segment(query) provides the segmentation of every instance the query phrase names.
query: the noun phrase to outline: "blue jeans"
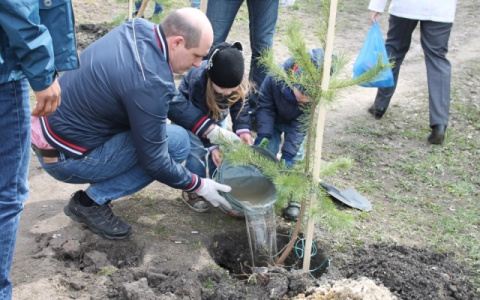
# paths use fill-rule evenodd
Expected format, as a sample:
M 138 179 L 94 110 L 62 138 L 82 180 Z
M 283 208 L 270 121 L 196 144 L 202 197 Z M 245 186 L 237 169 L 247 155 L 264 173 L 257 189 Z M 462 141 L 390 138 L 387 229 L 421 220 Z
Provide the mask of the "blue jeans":
M 280 146 L 282 139 L 282 134 L 287 134 L 290 128 L 290 126 L 286 124 L 275 122 L 274 127 L 272 138 L 269 141 L 267 145 L 267 150 L 268 150 L 273 154 L 276 156 L 278 154 Z M 292 163 L 296 163 L 304 158 L 304 145 L 305 139 L 304 139 L 296 154 L 292 159 Z
M 186 161 L 185 167 L 193 173 L 203 178 L 207 177 L 206 170 L 208 149 L 206 149 L 198 136 L 189 131 L 190 143 L 190 152 Z M 211 156 L 208 156 L 209 177 L 212 178 L 212 173 L 216 170 L 216 166 L 212 160 Z M 227 124 L 226 119 L 222 121 L 215 123 L 222 128 L 227 128 Z
M 201 4 L 201 0 L 191 0 L 190 5 L 191 3 L 191 7 L 195 8 L 200 9 Z
M 206 158 L 208 151 L 203 145 L 201 141 L 198 136 L 191 132 L 189 132 L 191 146 L 190 147 L 190 152 L 186 161 L 185 167 L 195 174 L 203 178 L 207 177 L 206 176 Z
M 249 31 L 252 56 L 251 55 L 249 80 L 256 84 L 257 89 L 259 89 L 266 75 L 267 70 L 259 65 L 257 59 L 265 49 L 270 49 L 273 45 L 273 39 L 276 28 L 278 14 L 279 0 L 246 0 L 249 14 Z M 237 14 L 244 0 L 209 0 L 207 6 L 207 15 L 212 25 L 214 32 L 214 40 L 212 48 L 221 43 L 225 42 Z M 257 95 L 253 95 L 250 99 L 254 106 L 257 102 Z
M 154 179 L 147 174 L 141 165 L 131 135 L 131 131 L 126 131 L 118 134 L 114 136 L 104 144 L 94 149 L 86 156 L 80 159 L 73 159 L 60 154 L 59 162 L 55 163 L 44 163 L 42 157 L 37 155 L 42 166 L 49 175 L 62 182 L 77 184 L 91 183 L 86 192 L 97 204 L 101 205 L 109 201 L 135 193 L 150 184 Z M 168 151 L 174 161 L 181 164 L 187 157 L 190 150 L 190 143 L 187 131 L 180 126 L 167 124 L 168 146 Z
M 29 87 L 27 79 L 0 84 L 0 139 L 1 143 L 0 150 L 0 268 L 0 299 L 12 299 L 12 286 L 9 277 L 16 239 L 20 216 L 23 209 L 23 204 L 28 197 L 29 193 L 27 178 L 30 156 L 30 116 Z
M 155 4 L 154 13 L 152 14 L 156 15 L 162 13 L 164 8 L 162 5 L 155 1 Z M 135 6 L 136 12 L 138 12 L 140 8 L 143 1 L 137 1 L 139 2 L 135 2 Z

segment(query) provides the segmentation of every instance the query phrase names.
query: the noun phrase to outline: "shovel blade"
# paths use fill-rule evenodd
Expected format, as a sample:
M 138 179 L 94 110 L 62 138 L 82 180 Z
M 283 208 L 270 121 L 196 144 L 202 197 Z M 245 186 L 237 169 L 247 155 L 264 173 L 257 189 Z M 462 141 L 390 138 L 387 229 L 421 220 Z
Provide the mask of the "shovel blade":
M 320 182 L 321 185 L 325 190 L 332 198 L 345 204 L 348 206 L 364 211 L 371 211 L 372 207 L 369 201 L 352 188 L 349 188 L 343 191 L 340 191 L 334 187 L 324 182 Z
M 371 211 L 372 207 L 369 201 L 364 197 L 352 188 L 349 188 L 341 192 L 344 197 L 348 199 L 351 203 L 350 207 L 351 206 L 360 210 L 367 211 Z

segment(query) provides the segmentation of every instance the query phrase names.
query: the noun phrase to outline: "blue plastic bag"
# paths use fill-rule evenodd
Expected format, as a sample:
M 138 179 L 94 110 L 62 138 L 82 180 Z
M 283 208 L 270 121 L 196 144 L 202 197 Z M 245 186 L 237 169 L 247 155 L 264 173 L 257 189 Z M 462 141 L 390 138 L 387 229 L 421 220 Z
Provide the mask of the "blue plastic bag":
M 353 78 L 356 78 L 369 70 L 376 65 L 380 54 L 383 64 L 389 64 L 389 61 L 383 38 L 377 21 L 371 26 L 371 27 L 355 61 L 353 69 Z M 383 71 L 378 75 L 377 80 L 367 83 L 360 84 L 360 86 L 367 87 L 390 87 L 394 85 L 393 74 L 391 68 Z

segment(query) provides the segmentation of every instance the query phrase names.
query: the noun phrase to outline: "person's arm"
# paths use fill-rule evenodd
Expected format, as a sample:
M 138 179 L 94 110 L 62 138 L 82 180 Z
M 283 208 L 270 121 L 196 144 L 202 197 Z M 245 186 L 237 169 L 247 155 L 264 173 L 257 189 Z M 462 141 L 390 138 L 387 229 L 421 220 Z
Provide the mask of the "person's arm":
M 212 120 L 202 113 L 202 111 L 185 98 L 181 93 L 177 92 L 173 100 L 170 105 L 170 109 L 167 116 L 175 123 L 191 131 L 199 137 L 205 145 L 206 143 L 203 139 L 208 139 L 211 144 L 219 144 L 222 138 L 232 141 L 239 141 L 240 139 L 236 134 L 231 132 L 216 125 Z
M 239 136 L 241 140 L 244 144 L 253 145 L 253 139 L 251 135 L 250 126 L 250 117 L 248 113 L 249 107 L 248 101 L 246 99 L 242 109 L 242 104 L 244 103 L 240 100 L 230 107 L 230 115 L 233 123 L 232 130 Z
M 389 0 L 371 0 L 368 8 L 371 11 L 370 16 L 370 20 L 372 24 L 375 23 L 376 17 L 377 19 L 378 14 L 384 12 L 384 10 L 388 1 Z
M 239 100 L 229 108 L 229 112 L 232 122 L 232 128 L 235 133 L 239 130 L 250 130 L 250 117 L 248 113 L 250 109 L 248 98 L 244 100 L 246 101 Z
M 200 108 L 195 104 L 204 102 L 205 94 L 204 86 L 206 85 L 206 78 L 202 78 L 202 68 L 192 67 L 184 76 L 178 87 L 179 94 L 175 96 L 175 97 L 170 105 L 169 114 L 169 118 L 178 124 L 191 131 L 191 126 L 196 127 L 197 123 L 187 124 L 182 122 L 189 119 L 188 117 L 182 116 L 185 112 L 186 107 L 192 104 L 202 112 L 195 116 L 200 117 L 207 117 L 208 109 L 207 111 L 206 104 L 203 109 Z M 207 139 L 203 137 L 206 131 L 204 131 L 199 137 L 205 148 L 209 148 L 214 145 Z M 208 129 L 214 123 L 208 124 Z
M 258 126 L 257 133 L 257 137 L 254 144 L 259 145 L 263 138 L 271 139 L 273 135 L 273 131 L 276 113 L 275 99 L 274 98 L 276 94 L 274 89 L 279 87 L 276 84 L 276 83 L 272 77 L 268 75 L 263 82 L 259 91 L 258 97 L 257 118 Z
M 183 93 L 177 92 L 174 97 L 170 104 L 168 112 L 168 118 L 173 122 L 185 128 L 200 137 L 205 136 L 210 126 L 214 125 L 214 121 L 209 118 L 198 108 L 190 101 L 186 99 Z
M 140 162 L 146 173 L 156 180 L 174 188 L 181 189 L 188 192 L 193 192 L 202 196 L 214 206 L 224 205 L 224 207 L 231 208 L 230 204 L 220 195 L 218 191 L 230 192 L 231 188 L 226 185 L 219 184 L 214 181 L 207 178 L 201 178 L 187 169 L 186 167 L 179 163 L 175 162 L 168 152 L 168 137 L 166 131 L 169 99 L 175 94 L 175 90 L 171 90 L 156 80 L 150 80 L 145 83 L 145 85 L 132 90 L 123 96 L 123 103 L 128 114 L 130 129 L 137 154 Z M 162 94 L 162 98 L 157 96 Z
M 56 72 L 54 64 L 54 53 L 52 39 L 49 32 L 45 26 L 40 24 L 39 9 L 39 4 L 37 0 L 26 0 L 21 2 L 14 0 L 5 0 L 0 2 L 0 24 L 8 37 L 10 49 L 16 56 L 23 72 L 27 78 L 34 92 L 38 102 L 32 112 L 32 116 L 44 116 L 53 112 L 60 104 L 60 88 L 55 78 Z
M 305 139 L 306 131 L 305 125 L 298 120 L 301 116 L 296 119 L 291 121 L 289 131 L 285 135 L 285 139 L 281 151 L 283 157 L 287 157 L 291 159 L 295 157 L 304 139 Z
M 230 107 L 230 115 L 232 122 L 232 130 L 239 136 L 243 143 L 251 145 L 253 144 L 253 140 L 251 136 L 250 125 L 251 119 L 249 113 L 250 108 L 248 98 L 243 101 L 240 100 L 236 103 Z
M 174 188 L 182 189 L 186 189 L 193 183 L 197 181 L 200 184 L 193 174 L 181 165 L 175 162 L 171 157 L 168 151 L 168 137 L 166 132 L 168 108 L 168 102 L 175 92 L 174 87 L 167 87 L 159 81 L 161 79 L 150 79 L 140 86 L 135 87 L 122 96 L 122 103 L 128 116 L 129 125 L 132 137 L 140 163 L 147 174 L 156 180 Z

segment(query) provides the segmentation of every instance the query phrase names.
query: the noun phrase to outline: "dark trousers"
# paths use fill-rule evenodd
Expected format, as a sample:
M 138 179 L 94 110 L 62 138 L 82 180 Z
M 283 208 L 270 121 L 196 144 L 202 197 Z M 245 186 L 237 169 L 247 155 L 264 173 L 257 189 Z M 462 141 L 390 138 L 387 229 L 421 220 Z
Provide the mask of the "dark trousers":
M 447 125 L 449 118 L 451 67 L 450 63 L 446 57 L 448 50 L 448 43 L 452 26 L 452 23 L 445 23 L 429 21 L 423 21 L 407 19 L 391 15 L 389 19 L 389 27 L 387 35 L 386 46 L 387 53 L 395 62 L 395 66 L 392 70 L 393 72 L 395 85 L 392 87 L 378 89 L 375 101 L 376 106 L 382 108 L 387 108 L 394 93 L 397 85 L 400 68 L 405 57 L 411 45 L 412 33 L 420 21 L 420 33 L 421 45 L 424 52 L 427 75 L 429 98 L 430 126 L 439 125 Z

